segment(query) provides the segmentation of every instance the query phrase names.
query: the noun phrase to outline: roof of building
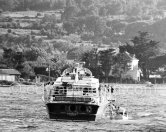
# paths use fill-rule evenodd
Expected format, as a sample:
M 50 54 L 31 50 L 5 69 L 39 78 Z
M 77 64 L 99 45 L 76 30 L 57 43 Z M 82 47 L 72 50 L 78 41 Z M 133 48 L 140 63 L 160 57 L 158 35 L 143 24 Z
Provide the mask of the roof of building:
M 21 73 L 15 69 L 0 69 L 0 74 L 14 75 L 20 75 Z
M 123 55 L 127 58 L 125 59 L 132 60 L 135 59 L 133 60 L 138 60 L 135 56 L 134 54 L 131 54 L 126 51 L 126 52 L 123 53 Z
M 126 59 L 131 60 L 132 60 L 132 57 L 127 51 L 122 54 L 124 55 Z

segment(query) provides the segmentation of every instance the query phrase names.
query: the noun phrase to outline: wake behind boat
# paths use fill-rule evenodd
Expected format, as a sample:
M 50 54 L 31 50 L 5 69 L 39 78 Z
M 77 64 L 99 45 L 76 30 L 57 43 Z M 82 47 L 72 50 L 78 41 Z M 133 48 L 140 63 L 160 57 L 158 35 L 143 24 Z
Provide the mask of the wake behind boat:
M 44 91 L 44 101 L 46 105 L 48 113 L 50 119 L 55 119 L 76 120 L 84 120 L 93 121 L 95 120 L 97 115 L 101 116 L 105 110 L 110 104 L 112 109 L 114 104 L 114 103 L 107 98 L 108 94 L 107 90 L 105 88 L 101 88 L 99 84 L 99 80 L 96 78 L 92 77 L 92 72 L 88 69 L 83 67 L 84 63 L 76 63 L 74 67 L 64 70 L 61 77 L 58 77 L 56 81 L 45 84 Z M 115 113 L 118 113 L 118 108 L 115 107 Z M 124 110 L 121 114 L 121 115 L 125 114 Z M 113 113 L 113 108 L 112 111 Z

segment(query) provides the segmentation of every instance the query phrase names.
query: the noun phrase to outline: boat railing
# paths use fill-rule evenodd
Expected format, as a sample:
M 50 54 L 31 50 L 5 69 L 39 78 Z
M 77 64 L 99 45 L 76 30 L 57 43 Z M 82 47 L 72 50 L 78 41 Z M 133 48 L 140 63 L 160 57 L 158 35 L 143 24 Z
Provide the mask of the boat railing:
M 68 88 L 61 87 L 57 87 L 55 88 L 50 90 L 50 96 L 64 96 L 68 97 L 72 96 L 73 98 L 73 96 L 77 97 L 75 96 L 80 97 L 84 96 L 88 97 L 93 96 L 93 97 L 98 95 L 97 94 L 96 88 L 70 88 L 72 89 Z
M 97 96 L 97 94 L 95 90 L 95 88 L 91 89 L 89 87 L 89 89 L 87 88 L 83 90 L 83 88 L 78 89 L 74 90 L 76 89 L 71 89 L 62 87 L 58 87 L 58 88 L 57 90 L 57 86 L 56 88 L 50 89 L 49 95 L 48 93 L 46 97 L 45 95 L 45 101 L 51 102 L 54 101 L 62 101 L 69 102 L 67 101 L 74 102 L 86 103 L 90 102 L 93 103 L 98 102 L 99 96 Z
M 58 96 L 52 97 L 51 95 L 50 101 L 66 101 L 79 102 L 91 102 L 92 100 L 92 98 L 90 97 L 76 96 L 77 97 L 73 96 L 75 97 L 71 96 L 66 96 L 68 97 L 64 96 Z

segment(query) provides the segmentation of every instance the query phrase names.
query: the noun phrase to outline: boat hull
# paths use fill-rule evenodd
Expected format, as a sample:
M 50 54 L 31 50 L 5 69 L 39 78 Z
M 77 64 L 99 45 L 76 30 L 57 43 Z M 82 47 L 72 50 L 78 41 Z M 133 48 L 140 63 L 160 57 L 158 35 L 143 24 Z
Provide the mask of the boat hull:
M 87 104 L 73 103 L 47 103 L 46 105 L 48 113 L 50 119 L 55 119 L 59 120 L 57 119 L 68 120 L 80 120 L 91 121 L 95 121 L 97 112 L 99 107 L 98 105 Z

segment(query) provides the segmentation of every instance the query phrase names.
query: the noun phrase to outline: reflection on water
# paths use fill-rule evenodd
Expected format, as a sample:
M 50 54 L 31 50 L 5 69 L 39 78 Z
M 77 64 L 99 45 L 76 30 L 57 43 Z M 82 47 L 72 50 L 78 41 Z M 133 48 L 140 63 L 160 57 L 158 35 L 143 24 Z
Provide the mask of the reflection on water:
M 40 93 L 32 92 L 27 92 L 25 91 L 20 93 L 19 90 L 9 92 L 9 89 L 5 88 L 0 88 L 0 95 L 1 93 L 0 100 L 1 100 L 0 107 L 0 132 L 24 132 L 28 131 L 41 132 L 66 132 L 64 131 L 71 132 L 98 132 L 127 131 L 125 132 L 134 131 L 145 131 L 149 132 L 153 131 L 164 132 L 166 131 L 166 90 L 162 89 L 154 91 L 146 92 L 139 92 L 142 90 L 125 89 L 120 93 L 117 89 L 114 95 L 117 101 L 117 104 L 128 109 L 129 115 L 129 120 L 111 120 L 108 118 L 101 118 L 94 122 L 83 122 L 61 121 L 50 121 L 47 117 L 46 109 L 41 99 L 42 91 Z

